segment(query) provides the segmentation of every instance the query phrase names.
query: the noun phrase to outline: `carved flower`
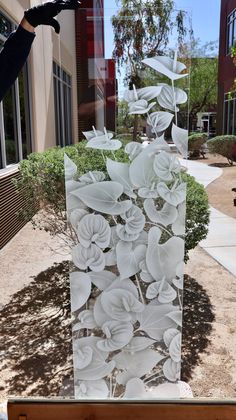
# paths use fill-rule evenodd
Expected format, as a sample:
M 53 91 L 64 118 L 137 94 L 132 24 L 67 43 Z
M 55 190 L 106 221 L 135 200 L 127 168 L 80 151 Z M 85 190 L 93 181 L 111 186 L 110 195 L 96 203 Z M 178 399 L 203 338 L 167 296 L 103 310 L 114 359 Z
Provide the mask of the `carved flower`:
M 100 215 L 89 214 L 84 216 L 79 224 L 77 231 L 78 238 L 81 244 L 87 249 L 92 243 L 96 243 L 96 245 L 103 249 L 109 246 L 110 240 L 111 232 L 109 224 L 104 217 Z
M 187 74 L 182 74 L 183 70 L 185 70 L 186 66 L 182 63 L 178 61 L 177 60 L 177 53 L 175 53 L 175 55 L 174 59 L 171 58 L 167 56 L 157 56 L 149 58 L 142 60 L 142 62 L 158 72 L 158 73 L 162 74 L 166 76 L 170 79 L 173 80 L 177 80 L 185 77 L 189 75 Z
M 80 398 L 84 399 L 87 398 L 107 398 L 109 394 L 109 390 L 105 380 L 100 380 L 94 381 L 96 380 L 92 380 L 88 381 L 79 381 L 77 385 L 75 387 L 75 398 L 79 399 Z
M 173 287 L 171 287 L 169 283 L 165 281 L 165 276 L 161 281 L 153 282 L 148 288 L 146 293 L 146 297 L 149 299 L 155 299 L 156 297 L 159 302 L 164 304 L 173 302 L 176 298 L 177 294 Z
M 166 130 L 169 126 L 174 116 L 174 115 L 168 112 L 160 111 L 159 111 L 151 113 L 148 117 L 147 122 L 151 127 L 152 125 L 152 132 L 155 133 L 160 133 Z
M 173 361 L 177 363 L 179 363 L 181 360 L 181 334 L 179 330 L 175 329 L 168 329 L 164 334 L 164 341 L 169 350 L 170 356 Z
M 172 188 L 170 190 L 168 187 L 164 182 L 160 182 L 157 187 L 157 190 L 161 198 L 163 198 L 166 202 L 175 207 L 185 201 L 186 197 L 186 183 L 182 183 L 179 185 L 177 185 L 178 181 L 178 179 L 174 184 Z
M 178 159 L 174 156 L 169 153 L 167 153 L 164 151 L 159 154 L 159 155 L 155 156 L 154 162 L 154 166 L 153 167 L 155 172 L 157 176 L 163 180 L 168 182 L 173 180 L 173 174 L 174 172 L 176 174 L 180 172 L 181 168 Z
M 105 175 L 103 172 L 99 171 L 89 171 L 89 172 L 83 175 L 79 178 L 80 184 L 81 184 L 85 185 L 94 183 L 101 182 L 105 179 Z
M 103 292 L 101 298 L 101 304 L 105 312 L 112 318 L 119 321 L 129 322 L 136 318 L 136 314 L 142 312 L 144 309 L 144 305 L 130 292 L 126 290 L 122 289 L 115 289 Z
M 74 263 L 76 267 L 80 268 L 81 270 L 85 270 L 89 268 L 93 271 L 94 271 L 98 272 L 103 270 L 105 266 L 105 258 L 103 253 L 100 248 L 96 245 L 95 244 L 91 244 L 88 248 L 83 247 L 80 243 L 79 245 L 74 246 L 72 250 L 72 258 Z
M 162 91 L 160 95 L 157 99 L 159 104 L 162 108 L 167 109 L 171 111 L 179 111 L 179 108 L 174 105 L 182 104 L 186 103 L 187 99 L 187 96 L 185 92 L 181 89 L 175 87 L 174 89 L 168 85 L 163 83 L 162 87 Z
M 139 114 L 137 115 L 148 113 L 152 107 L 156 105 L 156 103 L 155 102 L 150 104 L 145 100 L 143 99 L 141 99 L 135 102 L 129 103 L 129 114 L 132 115 Z
M 122 144 L 119 140 L 113 139 L 113 133 L 108 133 L 105 127 L 104 130 L 104 134 L 98 136 L 93 138 L 90 140 L 89 141 L 86 146 L 88 148 L 92 148 L 102 150 L 117 150 L 121 148 Z
M 178 363 L 174 362 L 170 357 L 169 359 L 167 359 L 163 366 L 163 372 L 165 376 L 169 381 L 174 382 L 175 382 L 180 379 L 180 373 L 181 365 L 179 361 Z
M 92 337 L 87 337 L 76 340 L 74 340 L 74 354 L 75 376 L 75 381 L 80 380 L 99 380 L 105 377 L 111 373 L 115 366 L 115 362 L 113 361 L 106 363 L 106 360 L 108 356 L 108 352 L 103 352 L 98 349 L 97 346 L 98 341 L 100 341 L 101 337 L 90 336 Z
M 125 152 L 128 154 L 129 158 L 131 161 L 135 159 L 143 150 L 142 145 L 140 143 L 136 142 L 129 142 L 125 147 Z
M 120 239 L 126 241 L 134 241 L 138 238 L 140 233 L 143 229 L 145 225 L 145 217 L 141 209 L 137 206 L 133 205 L 125 214 L 121 215 L 122 219 L 126 222 L 125 225 L 117 225 L 117 233 Z
M 133 336 L 133 325 L 129 322 L 112 321 L 108 321 L 102 326 L 102 330 L 106 337 L 107 338 L 98 342 L 97 345 L 98 348 L 103 351 L 114 351 L 118 350 L 122 348 L 129 343 Z

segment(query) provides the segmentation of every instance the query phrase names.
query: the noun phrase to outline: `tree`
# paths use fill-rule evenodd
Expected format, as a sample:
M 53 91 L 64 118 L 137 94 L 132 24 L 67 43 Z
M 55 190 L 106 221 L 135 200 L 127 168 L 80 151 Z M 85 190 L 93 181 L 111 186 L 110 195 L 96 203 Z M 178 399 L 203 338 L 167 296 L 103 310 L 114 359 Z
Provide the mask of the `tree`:
M 205 112 L 216 108 L 217 102 L 218 69 L 217 42 L 213 41 L 207 43 L 201 46 L 199 38 L 196 40 L 193 38 L 190 46 L 185 44 L 182 45 L 180 49 L 180 54 L 183 62 L 184 58 L 190 62 L 186 63 L 190 70 L 190 76 L 189 109 L 190 127 L 192 126 L 192 122 L 196 119 L 197 113 L 201 112 Z
M 112 23 L 115 35 L 114 39 L 115 45 L 113 55 L 117 62 L 119 68 L 124 64 L 128 65 L 129 72 L 127 76 L 127 81 L 132 88 L 133 83 L 137 87 L 141 87 L 142 81 L 139 75 L 139 72 L 142 60 L 147 57 L 151 57 L 157 55 L 162 55 L 165 49 L 168 44 L 170 35 L 175 28 L 177 28 L 178 40 L 182 41 L 186 32 L 184 25 L 184 20 L 185 12 L 179 11 L 173 16 L 175 4 L 173 0 L 116 0 L 120 7 L 120 9 L 116 15 L 112 17 Z

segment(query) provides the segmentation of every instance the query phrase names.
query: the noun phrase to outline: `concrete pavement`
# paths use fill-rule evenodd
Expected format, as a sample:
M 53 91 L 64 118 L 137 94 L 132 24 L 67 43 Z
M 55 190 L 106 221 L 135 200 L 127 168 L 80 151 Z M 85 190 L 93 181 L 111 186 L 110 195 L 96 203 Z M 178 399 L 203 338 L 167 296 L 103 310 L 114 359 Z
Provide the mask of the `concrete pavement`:
M 201 241 L 199 245 L 210 255 L 236 277 L 236 219 L 230 217 L 224 214 L 212 207 L 210 207 L 210 217 L 209 232 L 207 237 L 205 240 Z M 220 177 L 223 171 L 219 168 L 211 167 L 205 164 L 194 161 L 188 161 L 181 159 L 181 164 L 187 168 L 187 172 L 206 188 L 209 184 L 219 177 Z

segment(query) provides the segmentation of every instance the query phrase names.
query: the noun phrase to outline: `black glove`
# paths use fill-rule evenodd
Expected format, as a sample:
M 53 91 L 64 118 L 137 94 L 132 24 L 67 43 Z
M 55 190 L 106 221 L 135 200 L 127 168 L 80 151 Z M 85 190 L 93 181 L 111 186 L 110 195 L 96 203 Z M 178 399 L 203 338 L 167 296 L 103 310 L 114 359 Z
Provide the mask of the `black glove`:
M 34 7 L 25 11 L 24 15 L 29 24 L 35 27 L 41 24 L 45 25 L 49 25 L 53 27 L 56 33 L 59 34 L 60 30 L 60 25 L 54 17 L 58 15 L 62 10 L 74 10 L 79 7 L 80 1 L 76 0 L 69 0 L 65 1 L 61 0 L 53 0 L 55 1 L 45 3 L 41 5 Z

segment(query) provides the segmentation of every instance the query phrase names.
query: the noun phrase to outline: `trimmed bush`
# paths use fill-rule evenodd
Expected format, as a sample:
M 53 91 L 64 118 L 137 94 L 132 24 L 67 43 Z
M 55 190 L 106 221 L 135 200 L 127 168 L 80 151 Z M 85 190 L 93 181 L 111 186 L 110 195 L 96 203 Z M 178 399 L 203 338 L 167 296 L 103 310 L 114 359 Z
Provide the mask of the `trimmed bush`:
M 213 153 L 221 155 L 226 158 L 230 164 L 231 165 L 233 165 L 233 162 L 236 162 L 236 136 L 232 135 L 225 135 L 221 136 L 218 136 L 214 138 L 207 141 L 207 145 L 210 153 Z
M 25 197 L 29 205 L 27 211 L 22 214 L 28 220 L 32 220 L 34 227 L 48 231 L 53 235 L 62 235 L 67 236 L 66 229 L 67 225 L 66 221 L 65 204 L 64 169 L 64 152 L 75 162 L 79 169 L 78 174 L 79 176 L 91 170 L 98 170 L 106 173 L 106 166 L 100 151 L 92 149 L 85 148 L 86 142 L 81 143 L 63 148 L 53 148 L 41 153 L 33 153 L 25 160 L 20 163 L 20 180 L 16 183 L 19 190 L 23 184 L 26 196 Z M 209 222 L 208 197 L 203 187 L 194 180 L 194 178 L 184 173 L 183 178 L 187 183 L 187 221 L 185 259 L 187 261 L 189 250 L 195 248 L 200 241 L 206 237 L 208 231 L 207 227 Z M 114 153 L 118 161 L 127 162 L 128 158 L 122 149 Z M 42 210 L 38 216 L 37 215 L 32 219 L 36 202 Z M 114 158 L 113 153 L 109 152 L 104 152 L 104 157 Z
M 202 155 L 202 157 L 205 157 L 205 152 L 203 146 L 206 142 L 208 138 L 207 134 L 205 133 L 194 133 L 188 137 L 188 149 L 190 154 L 190 158 L 199 157 Z

